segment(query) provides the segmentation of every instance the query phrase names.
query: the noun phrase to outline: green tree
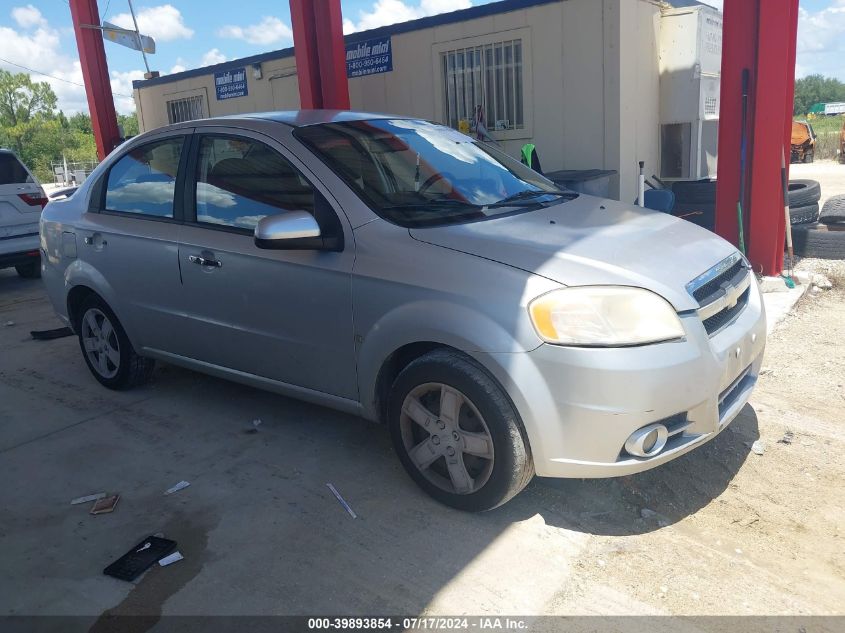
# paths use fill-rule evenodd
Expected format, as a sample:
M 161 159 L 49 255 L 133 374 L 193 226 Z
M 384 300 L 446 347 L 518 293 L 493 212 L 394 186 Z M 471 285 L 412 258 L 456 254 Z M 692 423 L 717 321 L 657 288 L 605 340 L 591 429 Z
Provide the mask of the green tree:
M 837 79 L 818 74 L 814 74 L 798 79 L 795 84 L 794 115 L 802 115 L 808 113 L 811 106 L 817 103 L 840 102 L 845 101 L 845 83 Z
M 47 82 L 33 82 L 27 73 L 14 74 L 0 69 L 0 128 L 5 141 L 22 157 L 27 157 L 29 150 L 29 141 L 38 131 L 40 125 L 56 117 L 57 97 Z
M 124 137 L 126 138 L 138 135 L 139 133 L 139 124 L 135 111 L 130 115 L 126 115 L 118 114 L 118 125 L 122 128 Z

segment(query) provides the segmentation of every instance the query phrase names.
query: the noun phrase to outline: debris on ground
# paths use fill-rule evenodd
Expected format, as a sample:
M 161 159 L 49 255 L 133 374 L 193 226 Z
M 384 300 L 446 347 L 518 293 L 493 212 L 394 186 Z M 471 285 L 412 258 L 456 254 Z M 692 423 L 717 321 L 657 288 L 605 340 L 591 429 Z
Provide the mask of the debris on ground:
M 757 440 L 750 445 L 751 451 L 757 455 L 763 455 L 765 450 L 765 443 L 761 440 Z
M 175 541 L 154 536 L 149 536 L 131 549 L 117 560 L 109 565 L 103 570 L 103 574 L 127 581 L 133 581 L 150 567 L 170 554 L 175 550 L 177 545 Z
M 71 500 L 70 505 L 76 505 L 93 501 L 97 501 L 107 496 L 105 492 L 100 493 L 90 494 L 76 498 Z
M 33 340 L 52 340 L 65 337 L 73 336 L 73 331 L 68 327 L 63 327 L 47 330 L 29 331 Z
M 776 373 L 774 369 L 769 367 L 765 367 L 760 370 L 759 376 L 771 375 L 775 375 Z
M 758 516 L 754 516 L 752 517 L 746 517 L 737 521 L 733 521 L 741 527 L 749 527 L 760 520 Z
M 253 434 L 258 433 L 259 427 L 262 423 L 262 420 L 259 418 L 255 418 L 257 419 L 252 420 L 252 427 L 245 430 L 244 433 L 249 434 Z
M 90 510 L 90 514 L 95 515 L 109 513 L 113 512 L 120 498 L 119 493 L 111 496 L 101 498 L 96 501 Z
M 164 567 L 184 559 L 183 555 L 178 551 L 173 552 L 173 553 L 166 556 L 158 561 L 158 564 L 162 567 Z
M 640 514 L 643 519 L 648 519 L 653 518 L 657 516 L 657 512 L 647 508 L 643 508 L 640 510 Z
M 825 275 L 818 273 L 812 274 L 812 280 L 813 286 L 819 288 L 823 290 L 828 290 L 832 288 L 832 283 Z
M 794 434 L 791 430 L 787 430 L 782 438 L 777 443 L 788 445 L 792 444 L 794 438 Z
M 336 489 L 331 483 L 327 483 L 326 485 L 330 490 L 339 502 L 350 515 L 354 519 L 358 518 L 356 514 L 347 503 Z
M 10 320 L 10 321 L 5 322 L 4 326 L 10 327 L 15 325 L 15 322 Z
M 762 293 L 783 292 L 788 292 L 789 290 L 783 278 L 779 276 L 765 276 L 759 279 L 759 285 Z
M 190 482 L 184 480 L 179 482 L 164 492 L 164 495 L 169 495 L 179 491 L 190 486 Z

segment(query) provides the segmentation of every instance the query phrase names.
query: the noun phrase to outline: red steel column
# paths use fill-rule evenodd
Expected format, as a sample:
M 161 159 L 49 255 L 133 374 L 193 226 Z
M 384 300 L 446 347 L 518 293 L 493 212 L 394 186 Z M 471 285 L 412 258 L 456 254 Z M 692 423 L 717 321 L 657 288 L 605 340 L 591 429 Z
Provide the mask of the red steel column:
M 756 271 L 769 275 L 779 274 L 783 266 L 783 249 L 785 226 L 780 170 L 786 126 L 790 125 L 794 84 L 795 41 L 797 30 L 797 0 L 725 0 L 723 41 L 716 224 L 716 232 L 736 244 L 738 240 L 737 202 L 739 197 L 741 124 L 741 80 L 743 68 L 750 69 L 750 81 L 748 107 L 745 199 L 742 204 L 745 217 L 745 238 L 749 258 Z
M 346 64 L 345 44 L 343 34 L 341 6 L 340 0 L 322 0 L 314 3 L 315 24 L 317 31 L 317 41 L 321 43 L 318 49 L 323 102 L 323 107 L 328 109 L 349 110 L 350 104 Z
M 349 109 L 349 99 L 340 0 L 290 0 L 290 5 L 301 109 Z
M 74 28 L 95 140 L 99 159 L 103 160 L 113 148 L 119 144 L 120 138 L 101 30 L 83 27 L 83 25 L 100 25 L 100 20 L 96 0 L 69 0 L 70 7 Z
M 313 0 L 290 0 L 290 7 L 296 65 L 301 109 L 319 109 L 323 107 L 318 50 L 318 44 L 313 5 Z

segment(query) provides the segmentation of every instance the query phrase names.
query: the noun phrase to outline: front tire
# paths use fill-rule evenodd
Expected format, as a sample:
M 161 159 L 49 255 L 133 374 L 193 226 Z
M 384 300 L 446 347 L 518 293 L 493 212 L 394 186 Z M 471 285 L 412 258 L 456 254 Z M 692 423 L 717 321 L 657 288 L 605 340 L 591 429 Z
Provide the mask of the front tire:
M 486 511 L 502 505 L 523 489 L 533 477 L 534 470 L 527 438 L 519 416 L 506 394 L 487 372 L 471 359 L 456 352 L 444 349 L 431 352 L 410 363 L 396 378 L 389 397 L 388 418 L 392 440 L 401 462 L 414 481 L 432 497 L 448 506 L 467 511 Z
M 78 311 L 79 317 L 75 327 L 86 364 L 96 379 L 107 388 L 115 390 L 125 390 L 148 382 L 152 374 L 155 364 L 154 360 L 140 356 L 136 353 L 119 321 L 107 304 L 99 296 L 91 295 L 83 302 Z

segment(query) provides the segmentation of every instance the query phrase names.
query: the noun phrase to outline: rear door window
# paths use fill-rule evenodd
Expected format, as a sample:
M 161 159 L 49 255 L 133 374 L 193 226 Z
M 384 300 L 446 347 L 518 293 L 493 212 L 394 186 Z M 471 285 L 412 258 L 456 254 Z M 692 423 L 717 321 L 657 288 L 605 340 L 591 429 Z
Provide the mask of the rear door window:
M 147 144 L 132 149 L 113 165 L 108 176 L 105 198 L 105 210 L 165 218 L 174 218 L 174 200 L 177 176 L 185 138 L 181 136 Z
M 0 185 L 28 183 L 33 183 L 33 179 L 23 165 L 15 155 L 6 152 L 0 154 Z
M 289 211 L 307 211 L 313 215 L 315 207 L 315 192 L 308 180 L 281 154 L 264 143 L 249 139 L 224 136 L 202 135 L 199 147 L 196 177 L 196 218 L 197 222 L 253 231 L 260 218 Z

